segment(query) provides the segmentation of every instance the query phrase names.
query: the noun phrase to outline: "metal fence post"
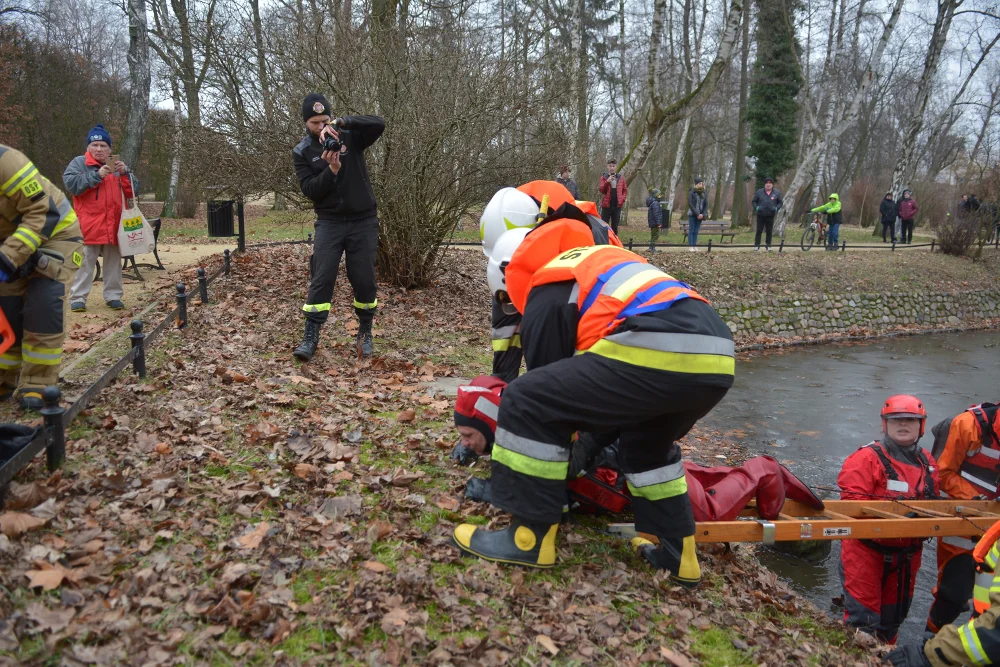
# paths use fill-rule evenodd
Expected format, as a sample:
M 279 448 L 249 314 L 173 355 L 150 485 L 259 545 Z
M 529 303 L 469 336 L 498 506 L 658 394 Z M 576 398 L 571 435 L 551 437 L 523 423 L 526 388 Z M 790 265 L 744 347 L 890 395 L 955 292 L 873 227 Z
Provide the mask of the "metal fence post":
M 202 267 L 198 267 L 197 273 L 200 295 L 200 301 L 203 305 L 208 303 L 208 284 L 205 269 Z
M 224 273 L 226 276 L 230 276 L 231 266 L 231 254 L 228 248 L 224 250 Z
M 48 471 L 53 472 L 62 466 L 65 459 L 65 433 L 62 419 L 65 409 L 60 406 L 61 392 L 57 386 L 47 386 L 42 393 L 44 405 L 40 412 L 43 416 L 48 441 L 46 453 Z
M 708 242 L 707 248 L 707 252 L 710 253 L 712 248 L 713 240 L 710 238 Z
M 842 246 L 841 251 L 844 252 L 846 251 L 846 240 L 842 242 Z
M 313 237 L 312 233 L 311 232 L 307 234 L 307 243 L 308 245 L 312 245 Z
M 133 369 L 140 379 L 146 378 L 146 371 L 144 351 L 144 342 L 145 334 L 142 332 L 143 328 L 143 321 L 136 319 L 130 323 L 132 333 L 129 337 L 132 344 L 132 347 L 136 349 L 136 355 L 133 362 Z
M 935 241 L 937 240 L 932 238 L 931 244 L 931 248 L 930 252 L 933 253 L 935 249 Z
M 780 255 L 783 251 L 784 244 L 784 240 L 783 237 L 780 241 L 779 249 L 778 251 Z
M 629 237 L 628 248 L 629 252 L 633 250 L 633 241 L 632 237 Z
M 177 325 L 179 329 L 185 328 L 187 324 L 187 300 L 186 287 L 183 283 L 179 283 L 175 286 L 177 291 L 176 296 L 178 308 Z
M 896 247 L 896 243 L 895 239 L 893 239 L 891 247 L 891 251 L 893 251 L 894 252 Z

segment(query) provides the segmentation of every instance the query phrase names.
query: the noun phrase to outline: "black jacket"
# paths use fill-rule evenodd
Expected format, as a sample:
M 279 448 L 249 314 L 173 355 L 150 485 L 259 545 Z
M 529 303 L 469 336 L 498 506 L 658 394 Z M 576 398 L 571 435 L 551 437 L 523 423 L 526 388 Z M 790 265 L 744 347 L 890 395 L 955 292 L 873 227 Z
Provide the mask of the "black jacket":
M 890 199 L 883 199 L 880 205 L 881 222 L 885 224 L 894 223 L 897 216 L 897 203 Z
M 758 216 L 763 218 L 770 217 L 774 217 L 782 205 L 783 201 L 781 193 L 776 189 L 772 188 L 770 196 L 763 187 L 756 191 L 752 200 L 752 204 Z
M 706 220 L 708 216 L 707 189 L 700 192 L 693 188 L 688 192 L 689 204 L 688 215 L 692 215 L 696 217 L 702 214 Z
M 341 135 L 348 150 L 341 155 L 342 167 L 335 176 L 321 156 L 323 150 L 318 138 L 308 134 L 293 150 L 293 161 L 301 192 L 314 203 L 314 209 L 319 220 L 346 222 L 364 219 L 376 215 L 377 206 L 369 177 L 364 151 L 380 137 L 385 127 L 384 120 L 377 116 L 344 116 L 344 129 L 348 131 Z

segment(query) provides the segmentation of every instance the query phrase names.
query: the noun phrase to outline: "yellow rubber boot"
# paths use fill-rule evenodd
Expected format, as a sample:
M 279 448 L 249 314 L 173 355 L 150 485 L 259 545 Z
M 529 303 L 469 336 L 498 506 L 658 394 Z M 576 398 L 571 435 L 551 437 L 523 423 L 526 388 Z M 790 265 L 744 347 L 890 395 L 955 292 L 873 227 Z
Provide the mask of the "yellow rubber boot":
M 673 538 L 661 539 L 659 546 L 644 538 L 640 537 L 633 538 L 631 542 L 633 549 L 653 566 L 658 569 L 665 569 L 670 571 L 670 579 L 685 588 L 692 589 L 697 588 L 701 580 L 701 571 L 697 556 L 697 552 L 694 535 L 681 538 Z
M 555 547 L 558 524 L 531 524 L 515 519 L 508 528 L 501 530 L 487 530 L 473 524 L 463 524 L 458 526 L 453 533 L 453 542 L 462 551 L 490 561 L 519 565 L 536 568 L 550 568 L 556 563 L 556 551 Z

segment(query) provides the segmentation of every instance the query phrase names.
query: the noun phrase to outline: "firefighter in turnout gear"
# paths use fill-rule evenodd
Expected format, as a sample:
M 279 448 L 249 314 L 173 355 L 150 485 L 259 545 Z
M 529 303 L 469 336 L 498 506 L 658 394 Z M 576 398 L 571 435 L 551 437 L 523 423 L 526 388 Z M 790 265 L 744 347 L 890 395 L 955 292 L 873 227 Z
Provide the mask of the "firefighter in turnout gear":
M 82 233 L 73 209 L 61 191 L 45 178 L 24 154 L 10 147 L 0 145 L 0 294 L 0 307 L 15 333 L 15 344 L 0 356 L 3 397 L 15 396 L 25 410 L 39 410 L 43 405 L 41 391 L 46 385 L 57 384 L 64 337 L 64 307 L 68 285 L 82 261 Z
M 533 229 L 538 222 L 543 200 L 548 211 L 567 205 L 566 211 L 572 210 L 573 219 L 566 218 L 564 223 L 579 231 L 589 228 L 592 240 L 581 240 L 585 243 L 623 245 L 604 221 L 596 215 L 596 206 L 591 202 L 573 200 L 570 192 L 561 184 L 554 181 L 533 181 L 516 188 L 504 188 L 497 192 L 486 207 L 480 221 L 480 235 L 485 253 L 489 258 L 497 241 L 505 232 L 517 229 Z M 492 301 L 492 338 L 493 354 L 492 375 L 509 383 L 519 375 L 523 357 L 520 337 L 521 315 L 510 303 L 501 303 L 494 294 Z M 476 453 L 460 443 L 454 449 L 450 457 L 461 465 L 467 465 L 476 459 Z
M 556 535 L 563 508 L 573 433 L 580 431 L 619 438 L 619 462 L 632 495 L 637 531 L 657 536 L 660 546 L 638 537 L 632 544 L 653 566 L 669 570 L 676 583 L 696 587 L 701 578 L 694 540 L 695 527 L 678 441 L 719 402 L 734 382 L 734 346 L 730 330 L 702 296 L 633 253 L 611 245 L 595 245 L 588 225 L 574 225 L 571 215 L 586 224 L 586 216 L 573 206 L 564 206 L 532 231 L 512 230 L 499 239 L 490 260 L 488 278 L 494 295 L 523 314 L 521 337 L 528 372 L 514 380 L 503 393 L 492 454 L 493 504 L 513 516 L 509 528 L 491 531 L 469 523 L 457 526 L 452 539 L 462 551 L 493 561 L 543 568 L 555 565 Z
M 1000 628 L 997 623 L 1000 618 L 1000 577 L 996 572 L 1000 556 L 1000 522 L 996 522 L 975 545 L 972 557 L 977 566 L 976 577 L 976 611 L 971 620 L 958 626 L 947 624 L 934 636 L 921 645 L 917 644 L 898 647 L 886 656 L 886 662 L 897 667 L 948 667 L 958 665 L 987 665 L 1000 663 Z
M 293 149 L 293 163 L 301 191 L 312 201 L 317 218 L 310 267 L 310 283 L 306 302 L 302 307 L 306 320 L 303 341 L 292 354 L 301 361 L 309 361 L 317 350 L 321 326 L 328 320 L 335 283 L 342 256 L 346 255 L 347 276 L 354 294 L 353 307 L 359 322 L 356 344 L 359 357 L 369 358 L 373 352 L 372 325 L 377 306 L 376 259 L 379 231 L 376 202 L 369 176 L 364 151 L 379 139 L 385 128 L 384 120 L 377 116 L 349 116 L 333 119 L 328 103 L 322 95 L 314 93 L 305 98 L 301 111 L 308 135 Z
M 940 422 L 931 429 L 935 439 L 932 452 L 938 463 L 940 480 L 940 497 L 948 499 L 981 499 L 996 500 L 1000 495 L 997 488 L 1000 475 L 1000 406 L 988 403 L 971 407 L 958 415 Z M 968 608 L 968 601 L 972 597 L 975 575 L 975 564 L 972 552 L 976 543 L 963 537 L 944 537 L 937 540 L 938 580 L 927 622 L 927 629 L 935 633 L 952 622 Z
M 934 461 L 917 444 L 924 431 L 927 414 L 920 400 L 910 395 L 894 395 L 885 400 L 881 411 L 883 436 L 880 442 L 869 443 L 847 458 L 838 477 L 842 500 L 899 499 L 930 500 L 936 498 L 937 480 Z M 908 613 L 921 560 L 923 540 L 918 539 L 843 540 L 841 549 L 840 576 L 844 592 L 845 623 L 875 636 L 884 643 L 894 643 L 899 628 Z

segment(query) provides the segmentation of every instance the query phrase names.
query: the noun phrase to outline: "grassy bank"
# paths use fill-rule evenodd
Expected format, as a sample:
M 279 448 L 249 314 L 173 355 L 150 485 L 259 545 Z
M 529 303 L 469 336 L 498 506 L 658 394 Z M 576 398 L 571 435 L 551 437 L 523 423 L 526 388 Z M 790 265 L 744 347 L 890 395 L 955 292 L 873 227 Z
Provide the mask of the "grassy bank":
M 560 567 L 546 572 L 524 571 L 461 558 L 449 542 L 450 531 L 461 520 L 493 525 L 500 517 L 492 509 L 460 499 L 468 472 L 446 459 L 455 439 L 449 425 L 452 403 L 431 387 L 444 379 L 471 376 L 489 368 L 488 300 L 475 253 L 457 253 L 436 287 L 408 292 L 383 286 L 373 362 L 360 364 L 352 355 L 354 326 L 346 280 L 337 286 L 335 318 L 324 330 L 322 350 L 310 365 L 295 364 L 289 356 L 302 324 L 295 305 L 305 296 L 306 266 L 298 249 L 280 247 L 237 259 L 231 280 L 213 287 L 214 305 L 193 308 L 186 332 L 170 332 L 148 355 L 149 376 L 144 382 L 125 376 L 72 425 L 66 469 L 47 479 L 39 459 L 11 490 L 0 540 L 0 657 L 23 664 L 104 663 L 233 665 L 459 663 L 491 664 L 858 665 L 876 664 L 865 647 L 802 600 L 756 562 L 750 549 L 702 548 L 705 583 L 695 594 L 676 589 L 631 554 L 625 542 L 603 533 L 604 519 L 581 517 L 561 529 Z M 731 435 L 697 428 L 681 443 L 688 457 L 707 464 L 741 459 Z

